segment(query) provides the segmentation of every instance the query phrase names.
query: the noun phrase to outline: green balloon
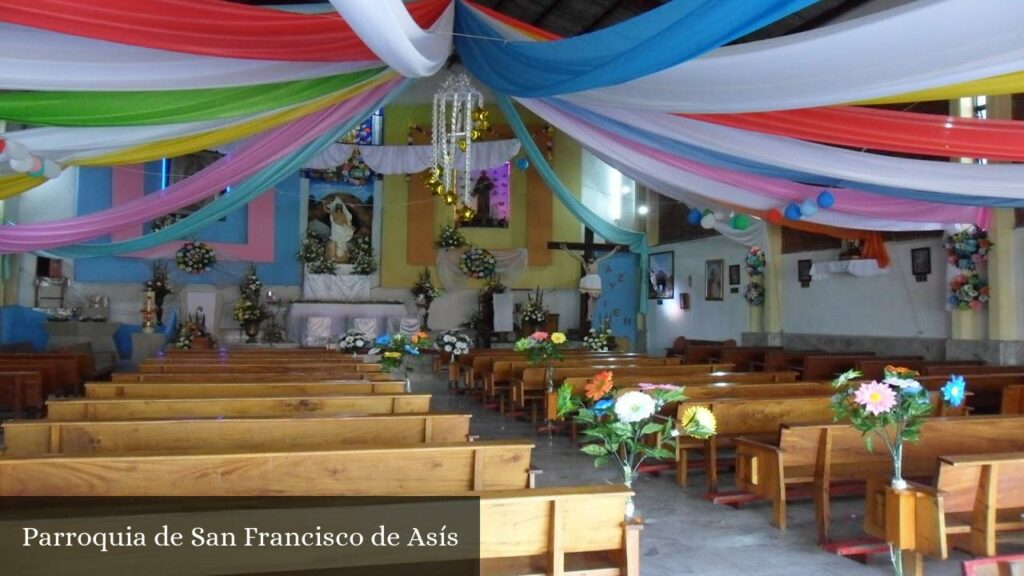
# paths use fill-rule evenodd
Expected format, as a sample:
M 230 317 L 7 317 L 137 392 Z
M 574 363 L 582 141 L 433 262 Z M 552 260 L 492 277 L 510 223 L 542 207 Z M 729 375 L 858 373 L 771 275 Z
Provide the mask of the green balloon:
M 749 227 L 750 223 L 750 219 L 748 215 L 744 214 L 737 214 L 733 216 L 731 224 L 732 227 L 737 230 L 745 230 Z

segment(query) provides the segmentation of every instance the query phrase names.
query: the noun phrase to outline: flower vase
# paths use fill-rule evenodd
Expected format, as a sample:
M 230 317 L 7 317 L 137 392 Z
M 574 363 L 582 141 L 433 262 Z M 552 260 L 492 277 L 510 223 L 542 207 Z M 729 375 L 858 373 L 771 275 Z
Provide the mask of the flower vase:
M 631 493 L 627 498 L 624 512 L 624 516 L 627 522 L 632 521 L 635 515 L 635 506 L 633 496 Z M 623 482 L 628 489 L 632 490 L 633 472 L 631 466 L 622 466 Z
M 892 448 L 893 468 L 893 474 L 891 482 L 891 488 L 898 490 L 903 490 L 907 488 L 907 483 L 902 476 L 902 465 L 903 445 L 902 438 L 897 438 L 894 443 Z
M 257 336 L 259 332 L 260 324 L 259 322 L 246 322 L 243 326 L 243 330 L 247 337 L 246 344 L 257 343 Z

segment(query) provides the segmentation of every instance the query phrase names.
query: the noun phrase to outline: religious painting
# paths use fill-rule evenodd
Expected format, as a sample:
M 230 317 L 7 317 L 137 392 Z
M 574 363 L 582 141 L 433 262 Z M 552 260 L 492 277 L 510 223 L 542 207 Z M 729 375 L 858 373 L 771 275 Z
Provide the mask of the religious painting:
M 340 139 L 340 143 L 358 145 L 381 145 L 383 142 L 383 115 L 382 110 L 378 110 L 359 125 L 354 128 Z
M 469 222 L 461 223 L 463 227 L 508 228 L 510 205 L 509 185 L 510 181 L 510 164 L 506 162 L 499 166 L 479 171 L 474 174 L 475 178 L 468 205 L 475 210 L 475 215 Z
M 674 285 L 674 252 L 662 252 L 649 255 L 649 263 L 648 267 L 649 279 L 649 285 L 648 287 L 650 299 L 673 299 L 675 294 Z
M 710 301 L 719 301 L 723 300 L 724 294 L 724 260 L 720 259 L 714 260 L 707 260 L 705 264 L 705 277 L 706 283 L 705 300 Z
M 214 151 L 204 150 L 201 151 L 163 160 L 161 164 L 161 189 L 167 188 L 200 172 L 222 158 L 224 154 Z M 171 225 L 194 213 L 224 194 L 227 190 L 223 190 L 203 200 L 193 203 L 157 218 L 149 223 L 150 231 L 156 231 Z M 222 222 L 226 218 L 221 218 Z
M 740 265 L 730 265 L 728 269 L 729 283 L 730 286 L 734 286 L 739 285 L 741 281 L 740 276 Z
M 327 259 L 339 264 L 353 264 L 353 250 L 360 250 L 360 244 L 369 246 L 372 241 L 374 202 L 374 187 L 377 175 L 365 165 L 357 149 L 346 162 L 330 170 L 303 170 L 301 175 L 309 180 L 307 213 L 304 235 L 315 235 L 324 242 Z

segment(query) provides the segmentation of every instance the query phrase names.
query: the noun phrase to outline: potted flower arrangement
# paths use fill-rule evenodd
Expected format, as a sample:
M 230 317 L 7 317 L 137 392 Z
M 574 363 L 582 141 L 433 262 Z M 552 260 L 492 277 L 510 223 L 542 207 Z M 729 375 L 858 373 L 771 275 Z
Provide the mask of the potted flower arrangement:
M 605 318 L 597 328 L 590 328 L 587 335 L 584 336 L 583 341 L 584 348 L 594 351 L 607 352 L 614 347 L 614 338 L 609 325 Z
M 638 468 L 648 458 L 660 459 L 673 457 L 672 445 L 681 433 L 699 439 L 707 439 L 716 433 L 715 417 L 706 407 L 694 406 L 686 409 L 678 428 L 675 419 L 660 414 L 661 409 L 667 404 L 686 400 L 682 387 L 671 385 L 640 384 L 639 389 L 623 391 L 615 389 L 612 371 L 603 371 L 594 376 L 586 386 L 584 396 L 575 395 L 572 384 L 563 384 L 557 394 L 557 413 L 559 417 L 572 416 L 575 421 L 583 426 L 582 434 L 587 444 L 580 450 L 594 457 L 595 468 L 613 461 L 622 474 L 622 482 L 630 488 Z M 632 517 L 634 512 L 632 498 L 627 501 L 626 517 Z
M 514 345 L 514 352 L 525 352 L 530 363 L 534 365 L 548 364 L 551 360 L 562 360 L 560 348 L 567 340 L 565 334 L 558 332 L 551 333 L 536 331 L 527 337 L 517 340 Z
M 545 327 L 547 321 L 548 311 L 544 306 L 543 297 L 543 293 L 538 286 L 534 295 L 527 294 L 527 302 L 522 311 L 520 321 L 521 327 L 524 333 L 530 333 L 541 330 Z
M 350 352 L 354 355 L 359 351 L 366 349 L 371 341 L 366 334 L 359 330 L 353 329 L 349 329 L 344 336 L 340 338 L 338 345 L 339 349 L 346 352 Z
M 846 371 L 832 383 L 837 392 L 831 400 L 831 407 L 836 420 L 846 420 L 857 430 L 861 432 L 868 450 L 873 452 L 875 440 L 880 440 L 888 451 L 892 460 L 892 476 L 890 484 L 893 489 L 900 490 L 907 488 L 907 484 L 902 475 L 903 442 L 917 442 L 920 437 L 923 419 L 932 412 L 933 404 L 929 394 L 916 379 L 918 372 L 901 367 L 885 366 L 883 381 L 857 382 L 862 373 L 854 370 Z M 942 400 L 955 407 L 961 406 L 964 400 L 966 385 L 962 376 L 954 376 L 941 388 Z M 902 563 L 901 550 L 890 545 L 891 557 L 896 575 L 902 575 Z
M 163 310 L 163 304 L 167 295 L 173 293 L 168 275 L 167 266 L 164 262 L 156 261 L 151 265 L 152 274 L 151 279 L 145 282 L 144 290 L 153 293 L 155 308 L 155 316 L 157 325 L 162 326 Z
M 327 256 L 325 240 L 319 236 L 313 233 L 309 233 L 303 240 L 296 258 L 304 264 L 310 274 L 335 274 L 336 270 L 336 266 Z
M 384 335 L 378 337 L 374 342 L 374 348 L 368 352 L 372 355 L 380 355 L 379 363 L 385 371 L 394 373 L 402 369 L 406 382 L 407 391 L 409 387 L 409 374 L 413 369 L 405 365 L 406 356 L 418 356 L 421 350 L 429 348 L 431 344 L 427 332 L 420 332 L 411 336 L 396 334 L 392 336 Z
M 349 244 L 349 251 L 350 261 L 353 265 L 353 273 L 359 275 L 368 275 L 377 271 L 378 265 L 373 253 L 372 245 L 369 237 L 361 235 L 355 237 Z
M 765 287 L 759 282 L 750 282 L 745 289 L 744 297 L 748 304 L 752 306 L 759 306 L 764 304 L 765 298 Z
M 472 247 L 465 252 L 460 259 L 459 263 L 459 267 L 462 272 L 471 278 L 480 279 L 485 279 L 493 276 L 496 270 L 497 263 L 493 254 L 484 248 Z
M 242 327 L 247 337 L 246 343 L 254 343 L 259 332 L 260 323 L 266 318 L 266 310 L 256 302 L 241 297 L 235 304 L 233 308 L 233 317 Z
M 751 248 L 746 257 L 745 261 L 748 275 L 751 276 L 758 276 L 763 274 L 766 263 L 766 258 L 762 249 L 756 246 Z
M 244 298 L 254 302 L 258 302 L 261 296 L 263 284 L 257 275 L 255 265 L 250 265 L 239 287 L 242 298 Z
M 442 333 L 436 341 L 435 345 L 436 349 L 449 355 L 455 357 L 468 353 L 472 346 L 472 341 L 469 336 L 459 331 L 449 330 Z
M 424 330 L 429 330 L 428 319 L 429 321 L 429 309 L 433 300 L 440 296 L 441 291 L 433 284 L 429 268 L 424 268 L 421 272 L 416 282 L 410 290 L 415 299 L 415 303 L 418 309 L 423 310 L 423 326 Z
M 209 270 L 217 261 L 215 251 L 211 247 L 204 243 L 199 241 L 188 241 L 176 252 L 176 266 L 181 270 L 193 274 L 200 274 Z
M 451 224 L 446 224 L 441 228 L 437 243 L 437 247 L 442 249 L 459 248 L 467 245 L 468 243 L 466 239 L 461 233 L 458 228 Z

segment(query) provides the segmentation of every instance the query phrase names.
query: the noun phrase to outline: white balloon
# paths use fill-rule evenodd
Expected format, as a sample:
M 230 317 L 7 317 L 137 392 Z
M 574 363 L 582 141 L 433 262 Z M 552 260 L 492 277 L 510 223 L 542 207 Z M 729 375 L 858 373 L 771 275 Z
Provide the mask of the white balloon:
M 713 213 L 715 219 L 719 221 L 725 221 L 729 217 L 727 212 L 722 210 L 714 210 Z
M 48 159 L 44 161 L 43 168 L 43 174 L 45 178 L 50 179 L 54 179 L 58 177 L 62 171 L 62 167 L 57 162 Z
M 700 224 L 705 229 L 711 229 L 714 227 L 716 220 L 714 213 L 709 213 L 702 217 Z
M 10 159 L 15 160 L 22 160 L 27 159 L 30 155 L 28 148 L 23 143 L 8 139 L 6 142 L 6 146 L 5 151 Z
M 28 171 L 32 168 L 34 160 L 31 156 L 24 158 L 11 158 L 9 161 L 10 167 L 15 171 L 24 173 Z

